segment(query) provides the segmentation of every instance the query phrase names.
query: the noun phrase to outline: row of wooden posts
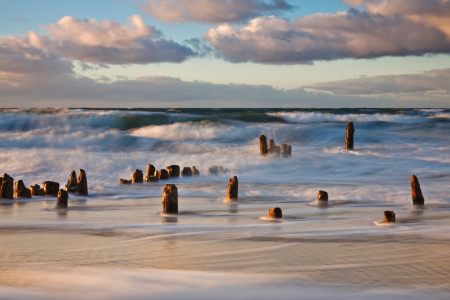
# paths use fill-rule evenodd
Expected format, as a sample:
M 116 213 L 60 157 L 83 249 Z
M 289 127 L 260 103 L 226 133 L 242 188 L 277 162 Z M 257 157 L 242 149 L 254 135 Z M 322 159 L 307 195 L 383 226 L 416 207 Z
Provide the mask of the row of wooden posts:
M 292 148 L 291 145 L 285 144 L 281 144 L 281 146 L 276 145 L 273 139 L 270 139 L 269 146 L 267 143 L 267 137 L 264 135 L 260 135 L 260 152 L 262 156 L 269 155 L 285 157 L 291 157 L 291 152 Z M 347 126 L 347 130 L 345 142 L 345 148 L 349 150 L 354 148 L 354 134 L 355 130 L 353 124 L 353 122 L 349 122 Z
M 170 177 L 180 177 L 180 165 L 172 165 L 167 167 L 167 169 L 161 169 L 160 171 L 156 170 L 152 164 L 147 165 L 147 173 L 146 171 L 145 181 L 157 181 L 167 179 Z M 120 184 L 142 183 L 144 180 L 143 172 L 137 168 L 133 174 L 131 180 L 120 179 Z M 200 174 L 199 169 L 198 171 L 194 165 L 192 168 L 188 167 L 184 167 L 181 173 L 182 176 L 199 176 Z
M 87 181 L 86 172 L 81 168 L 78 180 L 74 170 L 71 172 L 69 180 L 64 189 L 59 189 L 59 183 L 51 181 L 44 181 L 42 190 L 38 184 L 26 188 L 22 180 L 15 183 L 15 188 L 13 193 L 13 187 L 14 179 L 7 174 L 0 178 L 0 198 L 7 199 L 11 199 L 21 197 L 30 198 L 32 195 L 37 196 L 57 196 L 57 207 L 67 208 L 68 204 L 68 193 L 77 193 L 81 195 L 88 195 Z M 178 214 L 178 192 L 177 187 L 173 184 L 166 184 L 164 188 L 162 200 L 164 214 Z M 146 171 L 145 181 L 157 181 L 171 177 L 180 177 L 180 167 L 177 165 L 172 165 L 163 170 L 157 171 L 153 165 L 149 164 Z M 275 144 L 272 138 L 268 148 L 267 143 L 267 139 L 264 135 L 260 135 L 260 149 L 262 155 L 270 154 L 285 157 L 291 157 L 291 146 L 283 143 L 280 147 Z M 424 199 L 418 179 L 414 174 L 411 183 L 412 199 L 414 205 L 424 205 Z M 235 176 L 229 180 L 227 198 L 233 201 L 238 200 L 238 178 Z M 348 122 L 345 144 L 346 149 L 353 149 L 353 138 L 355 130 L 352 122 Z M 120 179 L 121 184 L 139 183 L 144 181 L 144 176 L 141 170 L 136 169 L 133 174 L 131 180 Z M 181 173 L 182 176 L 197 176 L 201 173 L 193 166 L 192 168 L 188 167 L 184 167 Z M 282 210 L 278 207 L 269 210 L 268 216 L 274 218 L 282 218 Z M 227 170 L 220 166 L 213 166 L 208 169 L 209 175 L 215 175 L 221 172 L 225 173 Z M 395 213 L 392 211 L 384 211 L 384 222 L 395 222 Z M 328 192 L 320 190 L 318 194 L 318 201 L 328 201 Z
M 262 156 L 269 155 L 280 157 L 280 156 L 285 158 L 290 157 L 291 157 L 291 149 L 292 149 L 291 145 L 285 144 L 281 144 L 281 146 L 277 146 L 272 138 L 271 138 L 268 146 L 267 142 L 267 138 L 265 135 L 261 135 L 260 138 L 260 152 Z
M 166 184 L 163 191 L 162 201 L 164 213 L 171 214 L 178 214 L 178 192 L 177 188 L 175 184 Z M 418 179 L 415 175 L 412 175 L 411 182 L 411 189 L 413 205 L 423 206 L 425 200 L 421 190 L 420 185 Z M 228 186 L 227 199 L 233 201 L 237 201 L 238 197 L 238 179 L 235 175 L 229 182 Z M 268 217 L 279 219 L 283 218 L 282 217 L 282 211 L 280 207 L 276 207 L 269 210 Z M 383 220 L 385 222 L 395 222 L 395 213 L 392 211 L 384 211 Z M 320 190 L 318 194 L 318 198 L 317 200 L 324 203 L 328 201 L 328 194 L 326 191 Z
M 59 207 L 66 208 L 68 204 L 68 193 L 75 193 L 86 196 L 88 195 L 88 190 L 86 172 L 80 168 L 78 180 L 74 170 L 71 172 L 69 180 L 64 189 L 60 189 L 60 185 L 58 182 L 50 181 L 45 181 L 42 189 L 38 183 L 27 188 L 22 179 L 14 183 L 14 178 L 5 173 L 0 179 L 0 198 L 5 199 L 24 198 L 30 198 L 33 196 L 57 196 L 57 206 Z
M 68 193 L 77 193 L 81 195 L 88 195 L 87 186 L 87 178 L 84 170 L 80 168 L 80 176 L 76 180 L 76 172 L 72 171 L 68 182 L 65 187 L 65 190 L 59 188 L 59 183 L 51 181 L 47 181 L 43 183 L 43 189 L 38 185 L 30 186 L 30 189 L 26 188 L 22 180 L 15 183 L 14 194 L 16 198 L 20 197 L 43 196 L 57 196 L 57 208 L 67 208 L 68 204 Z M 178 190 L 175 184 L 166 184 L 163 191 L 162 201 L 163 207 L 163 212 L 169 214 L 178 214 Z M 13 199 L 13 185 L 14 179 L 5 173 L 0 179 L 0 197 L 6 199 Z M 413 205 L 424 205 L 425 200 L 421 190 L 417 176 L 413 175 L 411 179 L 411 188 Z M 238 197 L 238 178 L 235 176 L 229 180 L 227 195 L 227 199 L 233 201 L 237 201 Z M 270 210 L 268 216 L 274 218 L 282 218 L 282 212 L 281 208 L 277 207 Z M 392 211 L 384 211 L 384 222 L 395 222 L 395 213 Z M 318 194 L 318 201 L 328 202 L 328 192 L 320 190 Z M 134 179 L 137 175 L 133 174 Z

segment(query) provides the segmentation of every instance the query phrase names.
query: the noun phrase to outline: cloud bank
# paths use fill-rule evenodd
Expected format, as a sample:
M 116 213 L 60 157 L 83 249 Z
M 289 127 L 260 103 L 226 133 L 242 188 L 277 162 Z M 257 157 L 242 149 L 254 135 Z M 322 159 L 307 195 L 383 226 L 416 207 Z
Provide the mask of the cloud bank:
M 383 1 L 371 0 L 346 0 L 348 4 L 356 5 L 364 4 L 368 11 L 362 11 L 352 8 L 347 12 L 339 12 L 335 14 L 325 13 L 319 13 L 300 18 L 293 22 L 273 16 L 255 18 L 241 28 L 228 24 L 224 24 L 210 30 L 202 37 L 211 43 L 224 59 L 233 62 L 252 62 L 266 64 L 308 64 L 318 60 L 326 61 L 347 58 L 365 59 L 386 56 L 399 56 L 450 53 L 450 33 L 448 25 L 450 21 L 450 1 L 446 0 L 413 0 L 387 0 Z
M 104 77 L 95 80 L 82 76 L 74 76 L 69 73 L 63 73 L 56 76 L 44 77 L 37 76 L 35 79 L 12 84 L 8 82 L 0 80 L 0 107 L 156 107 L 160 108 L 169 107 L 280 107 L 449 107 L 448 97 L 421 97 L 417 99 L 402 99 L 398 97 L 388 97 L 375 99 L 366 97 L 341 95 L 333 95 L 309 92 L 302 88 L 287 90 L 277 89 L 269 85 L 231 84 L 218 84 L 197 81 L 191 82 L 181 80 L 177 78 L 156 76 L 112 81 L 108 78 Z
M 160 21 L 176 23 L 181 23 L 196 22 L 210 24 L 237 22 L 245 21 L 253 17 L 275 13 L 292 9 L 293 7 L 283 0 L 191 0 L 147 0 L 137 6 L 145 13 L 153 16 Z
M 179 63 L 196 54 L 191 48 L 162 37 L 161 33 L 154 27 L 145 24 L 141 16 L 135 15 L 128 18 L 130 23 L 124 25 L 118 22 L 106 20 L 100 21 L 93 19 L 78 19 L 68 16 L 64 17 L 56 23 L 44 27 L 49 35 L 39 35 L 32 31 L 25 36 L 14 36 L 0 37 L 0 44 L 10 49 L 15 49 L 19 51 L 35 49 L 35 51 L 47 51 L 71 60 L 78 60 L 91 63 L 122 64 L 142 64 L 166 62 L 172 62 Z
M 330 92 L 337 95 L 373 95 L 380 94 L 403 93 L 432 92 L 440 92 L 450 95 L 450 69 L 442 69 L 424 72 L 420 74 L 388 75 L 383 76 L 363 77 L 352 79 L 339 81 L 325 82 L 314 84 L 307 87 L 308 88 Z

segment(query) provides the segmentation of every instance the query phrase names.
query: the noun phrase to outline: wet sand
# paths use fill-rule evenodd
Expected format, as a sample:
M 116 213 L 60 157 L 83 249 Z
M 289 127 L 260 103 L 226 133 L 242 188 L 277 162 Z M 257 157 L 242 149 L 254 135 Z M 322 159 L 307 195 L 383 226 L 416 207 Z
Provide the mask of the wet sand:
M 354 292 L 375 289 L 427 290 L 438 289 L 433 294 L 450 293 L 450 241 L 447 233 L 450 226 L 450 211 L 447 207 L 431 205 L 418 211 L 408 206 L 382 206 L 378 203 L 366 203 L 359 205 L 349 202 L 330 201 L 330 207 L 317 207 L 314 202 L 285 201 L 282 205 L 284 220 L 280 222 L 267 222 L 260 219 L 272 205 L 273 199 L 249 198 L 231 206 L 213 198 L 179 198 L 190 210 L 184 210 L 181 204 L 178 218 L 165 218 L 160 215 L 160 197 L 142 199 L 78 201 L 69 202 L 69 210 L 64 213 L 53 210 L 54 201 L 34 202 L 0 206 L 0 285 L 15 288 L 36 288 L 74 297 L 79 286 L 87 288 L 94 286 L 99 277 L 90 274 L 101 271 L 104 280 L 116 272 L 150 272 L 157 277 L 154 272 L 199 272 L 205 274 L 227 274 L 252 277 L 266 276 L 259 284 L 265 287 L 268 278 L 273 278 L 275 287 L 322 285 L 340 289 L 351 288 Z M 395 211 L 398 217 L 395 225 L 377 226 L 386 207 Z M 68 282 L 57 284 L 58 273 L 63 277 L 87 277 L 76 284 Z

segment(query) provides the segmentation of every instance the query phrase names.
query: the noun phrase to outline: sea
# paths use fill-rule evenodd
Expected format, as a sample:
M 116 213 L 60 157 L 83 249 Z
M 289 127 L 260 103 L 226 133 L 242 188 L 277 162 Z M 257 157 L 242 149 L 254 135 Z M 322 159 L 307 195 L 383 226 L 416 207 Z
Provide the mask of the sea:
M 388 299 L 450 299 L 450 109 L 87 109 L 62 109 L 0 109 L 0 171 L 29 186 L 55 180 L 63 189 L 72 170 L 85 169 L 90 195 L 70 194 L 67 210 L 56 209 L 56 196 L 34 196 L 30 198 L 0 199 L 0 299 Z M 171 177 L 167 180 L 120 185 L 120 179 L 130 180 L 136 168 L 145 174 L 149 163 L 159 170 L 174 165 L 199 169 L 200 176 Z M 292 157 L 260 156 L 259 135 L 272 139 L 277 144 L 292 145 Z M 165 184 L 175 184 L 178 191 L 179 216 L 162 214 L 162 195 Z M 425 200 L 423 208 L 412 205 L 411 175 L 417 175 Z M 226 200 L 229 179 L 238 177 L 238 198 L 235 202 Z M 354 150 L 345 150 L 346 126 L 351 121 L 354 125 Z M 282 208 L 282 220 L 267 218 L 268 210 L 276 207 Z M 396 223 L 383 223 L 383 211 L 395 211 Z M 320 189 L 328 192 L 329 198 L 327 204 L 316 200 Z M 207 173 L 210 166 L 222 166 L 224 171 L 216 175 Z

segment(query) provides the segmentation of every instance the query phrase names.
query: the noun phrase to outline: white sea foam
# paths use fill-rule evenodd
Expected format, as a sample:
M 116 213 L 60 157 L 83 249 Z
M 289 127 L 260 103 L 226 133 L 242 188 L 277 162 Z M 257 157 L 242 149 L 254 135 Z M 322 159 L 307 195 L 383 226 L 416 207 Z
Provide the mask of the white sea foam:
M 373 114 L 334 114 L 330 113 L 310 112 L 275 112 L 273 113 L 267 113 L 268 115 L 280 117 L 284 119 L 289 122 L 296 123 L 308 123 L 331 122 L 370 122 L 381 121 L 399 123 L 406 123 L 427 122 L 422 118 L 403 115 L 393 114 L 379 114 L 381 113 Z
M 198 123 L 189 122 L 185 123 L 176 123 L 168 125 L 156 125 L 148 126 L 137 129 L 132 132 L 133 136 L 147 137 L 165 140 L 214 140 L 219 138 L 224 139 L 229 139 L 238 138 L 243 134 L 242 129 L 227 125 L 213 124 L 209 122 L 204 122 Z M 254 128 L 253 132 L 255 132 Z

